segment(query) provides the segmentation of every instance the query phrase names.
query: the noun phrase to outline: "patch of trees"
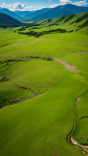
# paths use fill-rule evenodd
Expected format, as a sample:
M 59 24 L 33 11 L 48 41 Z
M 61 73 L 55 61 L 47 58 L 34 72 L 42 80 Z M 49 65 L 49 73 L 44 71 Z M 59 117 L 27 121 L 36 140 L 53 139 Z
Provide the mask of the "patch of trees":
M 3 75 L 0 79 L 0 82 L 8 81 L 10 79 L 8 79 L 4 76 Z
M 64 29 L 59 29 L 61 28 L 57 29 L 52 29 L 48 31 L 37 32 L 33 31 L 25 32 L 26 33 L 22 32 L 17 32 L 21 34 L 26 34 L 32 36 L 38 37 L 43 35 L 48 34 L 55 32 L 60 33 L 64 33 L 68 32 Z
M 24 27 L 20 27 L 22 28 L 18 29 L 18 31 L 23 31 L 27 29 Z
M 7 26 L 0 26 L 0 28 L 2 28 L 6 29 L 10 26 L 9 25 Z
M 53 19 L 48 19 L 47 22 L 51 22 L 52 20 Z

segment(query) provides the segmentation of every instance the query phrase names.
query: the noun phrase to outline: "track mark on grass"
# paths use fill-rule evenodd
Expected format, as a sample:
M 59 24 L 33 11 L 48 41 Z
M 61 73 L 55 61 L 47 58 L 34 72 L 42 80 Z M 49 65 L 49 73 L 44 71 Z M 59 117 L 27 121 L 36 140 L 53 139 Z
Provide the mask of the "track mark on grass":
M 7 46 L 18 43 L 28 43 L 34 41 L 36 39 L 32 39 L 34 40 L 29 41 L 17 42 L 12 43 L 8 44 L 7 44 L 0 46 L 0 48 L 2 48 L 6 46 Z
M 65 67 L 66 68 L 70 71 L 72 72 L 79 73 L 80 71 L 75 69 L 76 67 L 77 66 L 73 66 L 66 63 L 66 62 L 59 59 L 55 59 L 57 58 L 53 59 L 57 62 L 58 62 L 62 63 Z
M 76 41 L 84 44 L 87 44 L 88 46 L 88 43 L 80 41 Z
M 64 42 L 72 42 L 76 43 L 74 42 L 82 43 L 88 45 L 88 43 L 86 42 L 78 41 L 74 41 L 62 40 L 55 39 L 47 38 L 40 38 L 42 39 L 46 39 L 59 41 Z

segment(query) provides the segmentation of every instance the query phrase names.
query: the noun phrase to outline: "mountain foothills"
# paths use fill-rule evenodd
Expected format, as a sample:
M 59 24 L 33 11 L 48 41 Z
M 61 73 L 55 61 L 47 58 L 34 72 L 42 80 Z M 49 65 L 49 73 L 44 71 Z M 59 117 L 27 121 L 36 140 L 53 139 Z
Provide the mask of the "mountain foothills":
M 0 12 L 3 13 L 5 13 L 11 16 L 12 17 L 17 19 L 18 20 L 27 20 L 25 19 L 34 20 L 41 20 L 53 18 L 57 18 L 62 16 L 67 15 L 75 14 L 88 11 L 88 7 L 76 6 L 77 5 L 67 4 L 65 5 L 61 5 L 54 8 L 44 8 L 40 10 L 34 11 L 15 11 L 13 12 L 5 8 L 0 8 Z
M 7 27 L 11 27 L 22 26 L 23 24 L 19 21 L 14 18 L 13 18 L 10 16 L 4 13 L 0 13 L 0 27 L 5 27 L 3 28 Z

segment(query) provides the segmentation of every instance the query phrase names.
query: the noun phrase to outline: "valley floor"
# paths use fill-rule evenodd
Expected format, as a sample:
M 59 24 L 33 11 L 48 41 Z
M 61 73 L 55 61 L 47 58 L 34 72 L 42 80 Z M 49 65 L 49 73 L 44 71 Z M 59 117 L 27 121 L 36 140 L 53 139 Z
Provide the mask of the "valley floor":
M 68 33 L 55 33 L 44 35 L 38 38 L 33 37 L 16 33 L 7 29 L 5 30 L 0 30 L 0 108 L 0 155 L 3 156 L 41 156 L 77 156 L 88 155 L 88 151 L 87 147 L 83 148 L 81 147 L 88 145 L 88 35 L 76 32 Z M 72 140 L 77 141 L 75 145 L 73 144 Z

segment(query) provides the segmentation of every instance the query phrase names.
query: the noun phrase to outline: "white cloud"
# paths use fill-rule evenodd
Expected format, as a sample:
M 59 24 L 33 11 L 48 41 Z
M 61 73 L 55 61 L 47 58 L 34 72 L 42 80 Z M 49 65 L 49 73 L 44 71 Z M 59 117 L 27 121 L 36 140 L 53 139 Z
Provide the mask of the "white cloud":
M 43 8 L 44 7 L 38 7 L 28 6 L 30 7 L 25 6 L 25 4 L 16 3 L 8 5 L 5 3 L 3 3 L 1 7 L 6 8 L 12 11 L 17 10 L 27 11 L 27 10 L 31 11 L 32 10 L 39 10 Z
M 75 5 L 82 6 L 87 4 L 86 0 L 84 1 L 76 2 L 72 3 Z
M 62 4 L 52 4 L 54 5 L 50 5 L 49 8 L 54 8 Z
M 82 1 L 76 2 L 73 3 L 72 1 L 68 0 L 60 0 L 60 3 L 51 5 L 50 4 L 49 8 L 53 8 L 59 6 L 60 5 L 71 4 L 79 6 L 82 6 L 87 4 L 86 0 Z
M 6 8 L 12 11 L 17 10 L 27 11 L 27 10 L 31 11 L 32 10 L 39 10 L 45 7 L 39 7 L 27 6 L 24 4 L 16 3 L 8 5 L 5 3 L 3 3 L 1 7 Z M 61 1 L 57 4 L 50 5 L 49 8 L 54 8 L 60 5 L 71 4 L 77 5 L 78 6 L 82 6 L 87 4 L 86 0 L 82 1 L 76 2 L 73 3 L 72 1 L 68 0 L 59 0 Z M 50 3 L 52 0 L 49 0 Z
M 72 1 L 69 0 L 60 0 L 61 3 L 68 3 Z

